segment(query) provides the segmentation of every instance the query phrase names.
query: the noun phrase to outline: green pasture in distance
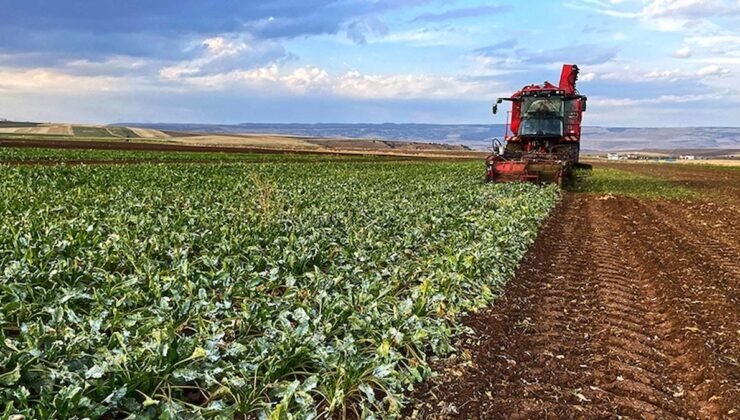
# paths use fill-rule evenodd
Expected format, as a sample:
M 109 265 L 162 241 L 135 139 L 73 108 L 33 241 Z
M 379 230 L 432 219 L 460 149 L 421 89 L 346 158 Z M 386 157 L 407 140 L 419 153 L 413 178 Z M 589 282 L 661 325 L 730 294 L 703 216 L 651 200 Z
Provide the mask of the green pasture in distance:
M 640 174 L 627 170 L 595 167 L 592 171 L 579 170 L 575 171 L 575 178 L 568 189 L 575 192 L 619 195 L 624 196 L 658 198 L 689 198 L 697 196 L 697 193 L 678 182 Z

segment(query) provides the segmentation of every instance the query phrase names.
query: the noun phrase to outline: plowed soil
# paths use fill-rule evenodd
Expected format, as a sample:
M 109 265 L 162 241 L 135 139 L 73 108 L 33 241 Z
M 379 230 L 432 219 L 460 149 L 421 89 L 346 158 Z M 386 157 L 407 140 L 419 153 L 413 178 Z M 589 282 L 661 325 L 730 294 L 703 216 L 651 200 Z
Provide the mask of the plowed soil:
M 406 414 L 420 418 L 698 418 L 740 418 L 740 212 L 732 195 L 719 205 L 709 193 L 705 199 L 689 202 L 568 193 L 543 230 L 502 297 L 490 308 L 471 315 L 462 321 L 474 332 L 460 338 L 456 357 L 435 363 L 441 376 L 422 385 L 414 395 L 418 402 Z M 668 172 L 671 177 L 708 188 L 724 176 L 736 177 L 737 173 L 712 172 L 703 176 Z M 721 191 L 734 194 L 740 185 L 724 184 Z
M 639 174 L 662 178 L 678 184 L 711 194 L 729 195 L 733 198 L 734 206 L 740 206 L 740 169 L 724 167 L 680 164 L 628 163 L 617 163 L 607 164 L 599 163 L 599 167 L 604 167 L 634 172 Z
M 485 152 L 436 149 L 423 149 L 411 148 L 388 151 L 383 149 L 358 149 L 324 148 L 311 144 L 311 149 L 291 148 L 284 148 L 278 143 L 266 141 L 262 146 L 256 145 L 251 147 L 242 141 L 242 146 L 229 146 L 223 142 L 211 145 L 198 141 L 199 137 L 191 144 L 186 144 L 188 139 L 184 138 L 157 142 L 147 142 L 115 140 L 87 140 L 15 138 L 0 138 L 0 147 L 27 148 L 74 149 L 143 151 L 186 152 L 198 152 L 247 153 L 278 154 L 304 154 L 320 156 L 339 155 L 353 156 L 364 155 L 441 159 L 481 159 L 485 156 Z

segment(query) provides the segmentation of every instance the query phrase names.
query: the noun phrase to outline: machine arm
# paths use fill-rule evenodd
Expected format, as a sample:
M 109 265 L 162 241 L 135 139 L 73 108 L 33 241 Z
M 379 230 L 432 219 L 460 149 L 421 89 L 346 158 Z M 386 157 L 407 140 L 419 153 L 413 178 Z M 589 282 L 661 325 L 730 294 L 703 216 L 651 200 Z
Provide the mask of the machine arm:
M 498 98 L 496 102 L 493 106 L 492 108 L 492 112 L 494 115 L 497 114 L 498 106 L 500 104 L 504 101 L 517 102 L 521 100 L 518 98 Z
M 576 85 L 578 77 L 580 71 L 577 65 L 564 64 L 562 68 L 561 76 L 559 86 L 559 88 L 563 90 L 569 94 L 577 94 Z

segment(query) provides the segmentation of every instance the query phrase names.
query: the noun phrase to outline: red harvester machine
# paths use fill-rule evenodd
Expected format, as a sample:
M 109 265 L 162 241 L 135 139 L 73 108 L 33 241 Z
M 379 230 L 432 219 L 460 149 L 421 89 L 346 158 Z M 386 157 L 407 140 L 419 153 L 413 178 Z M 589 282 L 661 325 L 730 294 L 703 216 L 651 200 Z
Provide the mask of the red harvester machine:
M 520 181 L 549 182 L 561 185 L 578 163 L 579 157 L 582 113 L 586 111 L 586 97 L 577 93 L 576 84 L 579 71 L 577 65 L 563 65 L 559 86 L 546 82 L 542 85 L 528 85 L 508 98 L 499 98 L 493 108 L 493 114 L 497 113 L 498 105 L 505 101 L 512 101 L 512 109 L 508 112 L 504 137 L 505 145 L 494 138 L 493 153 L 486 158 L 486 180 L 496 182 Z

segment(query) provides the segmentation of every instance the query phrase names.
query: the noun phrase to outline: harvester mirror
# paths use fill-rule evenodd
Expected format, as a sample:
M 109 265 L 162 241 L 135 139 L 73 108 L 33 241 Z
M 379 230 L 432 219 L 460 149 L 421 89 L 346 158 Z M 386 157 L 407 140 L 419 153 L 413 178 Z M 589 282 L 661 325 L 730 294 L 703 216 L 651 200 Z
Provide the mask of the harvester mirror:
M 493 106 L 492 108 L 492 112 L 494 115 L 497 114 L 498 106 L 500 104 L 503 102 L 503 98 L 498 98 L 496 102 Z
M 586 112 L 587 108 L 587 98 L 583 96 L 581 106 L 581 110 L 582 112 Z

